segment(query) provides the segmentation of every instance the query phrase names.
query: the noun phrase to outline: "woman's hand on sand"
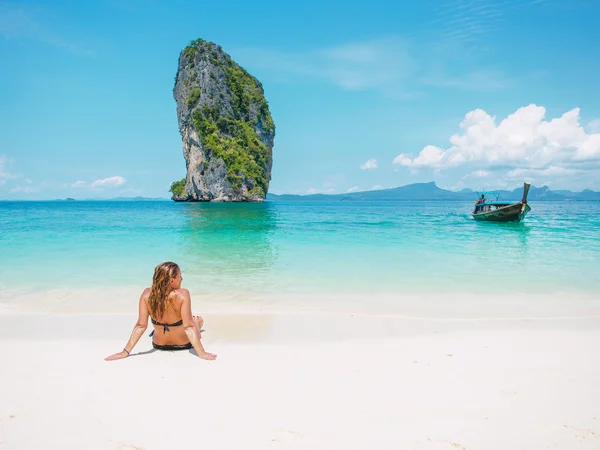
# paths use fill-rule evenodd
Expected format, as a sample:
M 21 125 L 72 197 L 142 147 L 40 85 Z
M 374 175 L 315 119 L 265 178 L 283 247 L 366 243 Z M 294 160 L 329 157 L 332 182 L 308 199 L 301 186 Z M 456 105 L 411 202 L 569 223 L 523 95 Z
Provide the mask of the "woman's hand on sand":
M 204 353 L 199 353 L 198 356 L 199 358 L 207 360 L 215 360 L 217 356 L 217 355 L 212 353 L 206 352 L 202 352 Z
M 116 353 L 105 358 L 105 361 L 110 361 L 122 359 L 127 357 L 130 355 L 126 352 L 124 351 L 120 351 L 122 352 Z

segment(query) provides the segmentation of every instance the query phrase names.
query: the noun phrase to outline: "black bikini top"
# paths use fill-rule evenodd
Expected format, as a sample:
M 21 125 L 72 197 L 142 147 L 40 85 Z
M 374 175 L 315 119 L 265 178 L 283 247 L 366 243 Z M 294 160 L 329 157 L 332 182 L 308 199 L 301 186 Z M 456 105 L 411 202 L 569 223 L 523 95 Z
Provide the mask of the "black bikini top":
M 157 325 L 163 326 L 163 334 L 167 332 L 170 332 L 170 327 L 180 326 L 183 325 L 183 320 L 180 320 L 176 322 L 171 324 L 167 324 L 156 321 L 153 319 L 151 319 L 152 324 Z M 150 335 L 151 337 L 154 333 L 154 329 Z

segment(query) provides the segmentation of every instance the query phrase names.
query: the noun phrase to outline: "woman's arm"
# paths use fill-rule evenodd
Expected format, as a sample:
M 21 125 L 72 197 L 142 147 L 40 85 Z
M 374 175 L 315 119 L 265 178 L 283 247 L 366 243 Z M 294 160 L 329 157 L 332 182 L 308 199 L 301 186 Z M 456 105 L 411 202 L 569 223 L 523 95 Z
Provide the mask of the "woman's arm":
M 147 306 L 146 298 L 151 290 L 148 288 L 143 291 L 139 301 L 139 308 L 138 319 L 134 327 L 130 337 L 127 343 L 122 351 L 109 356 L 104 360 L 109 361 L 125 358 L 128 356 L 146 330 L 148 325 L 148 320 L 149 314 Z
M 208 360 L 214 360 L 217 355 L 205 351 L 200 339 L 200 332 L 194 321 L 191 309 L 191 298 L 188 289 L 179 289 L 183 298 L 181 306 L 181 314 L 185 333 L 196 352 L 200 358 Z

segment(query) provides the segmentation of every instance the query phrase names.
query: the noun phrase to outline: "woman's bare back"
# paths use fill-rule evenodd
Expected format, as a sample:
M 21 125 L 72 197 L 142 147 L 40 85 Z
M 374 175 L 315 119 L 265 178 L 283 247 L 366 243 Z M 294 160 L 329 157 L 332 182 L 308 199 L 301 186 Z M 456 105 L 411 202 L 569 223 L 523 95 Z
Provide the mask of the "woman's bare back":
M 169 301 L 166 309 L 161 317 L 155 317 L 149 309 L 152 322 L 160 322 L 157 324 L 153 324 L 154 329 L 153 342 L 159 345 L 184 345 L 190 343 L 182 325 L 166 326 L 160 324 L 166 324 L 166 325 L 180 323 L 182 320 L 181 308 L 183 301 L 183 293 L 178 289 L 172 291 L 169 295 Z M 151 288 L 147 288 L 144 292 L 144 300 L 148 307 L 148 300 Z

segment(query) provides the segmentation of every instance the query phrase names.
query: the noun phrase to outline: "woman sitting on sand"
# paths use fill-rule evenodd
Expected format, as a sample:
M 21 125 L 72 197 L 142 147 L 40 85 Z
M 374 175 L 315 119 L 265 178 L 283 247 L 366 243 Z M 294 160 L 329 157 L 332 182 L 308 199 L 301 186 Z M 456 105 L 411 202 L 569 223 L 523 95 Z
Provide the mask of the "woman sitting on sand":
M 104 359 L 108 361 L 126 358 L 130 353 L 146 330 L 148 325 L 148 319 L 150 315 L 154 327 L 152 344 L 155 349 L 164 350 L 180 350 L 193 348 L 201 359 L 214 360 L 216 355 L 205 351 L 201 343 L 200 330 L 204 320 L 199 316 L 193 316 L 191 310 L 191 298 L 188 290 L 181 287 L 182 278 L 179 266 L 172 262 L 165 262 L 155 267 L 152 286 L 144 290 L 139 301 L 139 316 L 128 342 L 122 351 Z

